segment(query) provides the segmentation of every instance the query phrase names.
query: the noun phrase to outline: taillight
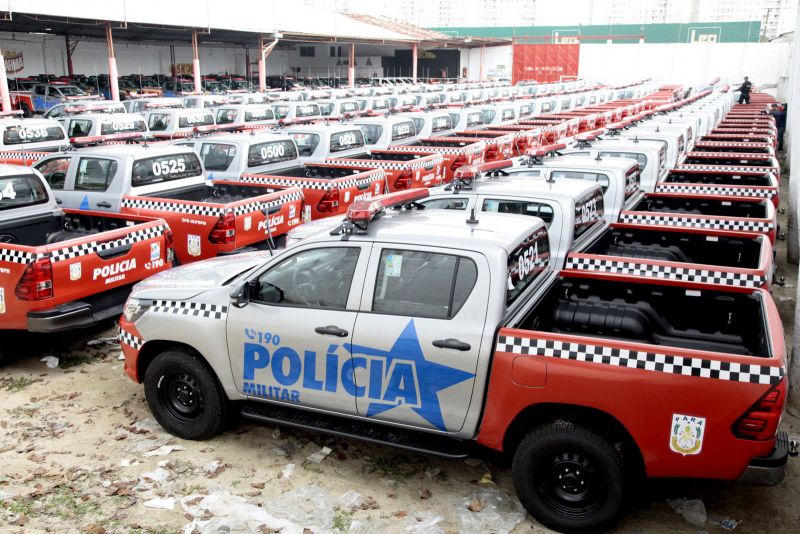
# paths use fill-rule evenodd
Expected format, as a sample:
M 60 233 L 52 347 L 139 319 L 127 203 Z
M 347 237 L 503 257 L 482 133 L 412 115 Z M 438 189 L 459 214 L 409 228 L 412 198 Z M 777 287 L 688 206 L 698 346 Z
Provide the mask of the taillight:
M 30 301 L 41 300 L 53 297 L 53 288 L 52 265 L 49 258 L 41 258 L 28 265 L 24 272 L 22 277 L 15 290 L 16 295 L 19 299 Z
M 466 164 L 466 156 L 462 154 L 461 154 L 454 160 L 450 167 L 452 171 L 454 171 L 462 166 Z
M 166 253 L 166 261 L 170 263 L 174 261 L 174 237 L 171 229 L 166 228 L 163 234 L 165 243 Z
M 332 213 L 338 211 L 339 205 L 339 190 L 336 186 L 327 190 L 317 207 L 317 211 L 324 213 Z
M 783 413 L 786 396 L 786 380 L 784 379 L 770 389 L 734 423 L 732 430 L 735 436 L 741 439 L 760 440 L 769 440 L 774 438 Z
M 235 218 L 232 212 L 228 211 L 220 217 L 209 235 L 209 242 L 216 244 L 233 244 L 235 240 Z
M 412 171 L 406 170 L 399 175 L 394 184 L 395 190 L 400 190 L 409 189 L 411 186 L 413 175 Z

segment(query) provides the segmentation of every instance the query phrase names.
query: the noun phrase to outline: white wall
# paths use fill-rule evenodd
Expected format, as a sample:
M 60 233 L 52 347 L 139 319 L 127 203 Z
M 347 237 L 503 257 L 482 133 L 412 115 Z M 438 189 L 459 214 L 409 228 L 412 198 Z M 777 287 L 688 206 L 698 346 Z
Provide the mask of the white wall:
M 493 46 L 484 48 L 484 76 L 488 78 L 511 78 L 512 62 L 513 57 L 512 52 L 512 48 L 509 44 L 508 46 Z M 481 53 L 481 48 L 474 48 L 470 49 L 460 49 L 461 55 L 461 73 L 466 67 L 467 71 L 467 79 L 470 81 L 478 81 L 480 73 Z
M 646 78 L 653 78 L 674 83 L 693 85 L 706 82 L 719 75 L 722 79 L 741 80 L 746 74 L 756 86 L 764 84 L 777 84 L 779 78 L 787 73 L 791 43 L 776 42 L 772 43 L 690 43 L 668 44 L 605 44 L 583 45 L 580 50 L 579 77 L 610 83 L 623 82 Z

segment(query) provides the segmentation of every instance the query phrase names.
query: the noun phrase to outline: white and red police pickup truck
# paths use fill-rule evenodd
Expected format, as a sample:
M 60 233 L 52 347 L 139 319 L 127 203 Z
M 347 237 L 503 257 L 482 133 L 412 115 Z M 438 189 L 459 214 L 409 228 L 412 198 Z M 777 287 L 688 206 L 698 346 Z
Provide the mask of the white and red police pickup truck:
M 513 457 L 512 474 L 518 498 L 539 523 L 560 531 L 578 532 L 608 529 L 621 515 L 642 477 L 686 477 L 780 483 L 792 445 L 778 428 L 787 396 L 786 347 L 777 308 L 766 290 L 757 288 L 745 293 L 658 284 L 641 277 L 600 278 L 548 269 L 550 251 L 547 231 L 541 218 L 481 213 L 465 220 L 464 213 L 430 209 L 383 213 L 387 205 L 416 203 L 429 193 L 419 188 L 352 205 L 346 221 L 329 233 L 320 233 L 276 255 L 253 254 L 185 266 L 143 282 L 133 291 L 120 324 L 125 373 L 141 384 L 153 415 L 166 430 L 184 439 L 206 439 L 218 433 L 228 417 L 238 413 L 250 420 L 310 429 L 450 457 L 464 457 L 476 444 Z
M 159 217 L 165 220 L 174 233 L 176 258 L 181 264 L 252 248 L 267 248 L 270 238 L 277 238 L 302 222 L 303 192 L 287 185 L 269 187 L 224 180 L 208 181 L 204 175 L 203 167 L 196 153 L 191 148 L 169 145 L 149 146 L 115 145 L 56 154 L 38 162 L 35 166 L 46 178 L 64 207 L 85 209 L 129 215 Z
M 444 158 L 445 174 L 445 181 L 449 182 L 454 178 L 456 170 L 462 166 L 479 164 L 484 162 L 486 147 L 486 141 L 472 138 L 436 137 L 419 139 L 413 143 L 400 146 L 390 146 L 386 149 L 393 152 L 412 154 L 439 154 Z
M 40 173 L 29 168 L 15 165 L 0 165 L 0 330 L 27 330 L 33 332 L 55 332 L 90 326 L 100 321 L 118 316 L 133 283 L 173 266 L 172 233 L 163 219 L 120 215 L 87 210 L 60 209 L 48 185 Z

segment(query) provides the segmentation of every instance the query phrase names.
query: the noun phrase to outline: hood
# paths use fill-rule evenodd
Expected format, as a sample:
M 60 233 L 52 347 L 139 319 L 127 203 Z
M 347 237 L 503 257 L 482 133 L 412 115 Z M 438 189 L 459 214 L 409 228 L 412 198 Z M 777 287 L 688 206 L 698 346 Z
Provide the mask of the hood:
M 215 287 L 245 271 L 268 260 L 270 256 L 269 251 L 260 251 L 220 257 L 206 260 L 174 268 L 152 276 L 134 286 L 131 296 L 136 298 L 151 299 L 164 299 L 177 300 L 188 299 Z

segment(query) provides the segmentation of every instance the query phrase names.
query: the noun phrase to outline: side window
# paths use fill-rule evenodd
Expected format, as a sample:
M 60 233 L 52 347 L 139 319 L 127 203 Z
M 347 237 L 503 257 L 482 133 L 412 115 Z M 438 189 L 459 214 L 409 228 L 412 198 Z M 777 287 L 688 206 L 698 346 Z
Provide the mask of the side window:
M 600 157 L 617 157 L 633 159 L 637 161 L 640 171 L 643 171 L 647 163 L 647 156 L 642 153 L 637 153 L 614 151 L 604 151 L 600 152 Z
M 548 204 L 528 201 L 501 199 L 487 199 L 483 201 L 482 211 L 498 213 L 523 215 L 540 217 L 549 226 L 552 221 L 554 216 L 552 207 Z
M 219 143 L 203 143 L 201 149 L 200 155 L 206 170 L 211 171 L 226 171 L 236 156 L 236 149 L 235 145 Z
M 265 303 L 281 305 L 345 310 L 354 273 L 360 252 L 360 247 L 329 247 L 302 251 L 283 261 L 260 276 L 253 299 Z
M 68 131 L 68 136 L 72 138 L 75 137 L 81 137 L 86 136 L 89 134 L 91 127 L 91 120 L 85 119 L 74 119 L 70 121 Z
M 289 132 L 289 134 L 294 140 L 297 146 L 298 153 L 300 157 L 307 157 L 313 155 L 320 141 L 320 137 L 318 134 L 314 134 L 295 132 Z
M 117 170 L 117 163 L 112 160 L 92 158 L 81 158 L 80 161 L 74 189 L 84 191 L 106 191 L 112 180 Z
M 34 166 L 44 177 L 53 190 L 63 190 L 67 173 L 71 158 L 69 157 L 58 158 L 50 159 Z
M 380 138 L 383 131 L 383 127 L 379 125 L 371 124 L 361 124 L 357 126 L 359 126 L 363 133 L 365 140 L 365 144 L 373 144 L 377 143 Z
M 457 198 L 447 197 L 445 198 L 438 198 L 421 202 L 419 203 L 427 209 L 439 209 L 462 210 L 467 210 L 468 199 L 462 198 Z
M 35 86 L 35 94 L 37 95 L 44 96 L 46 93 L 46 87 L 44 86 L 39 85 Z
M 563 171 L 555 170 L 551 175 L 553 179 L 570 178 L 584 180 L 597 183 L 601 186 L 604 193 L 608 189 L 609 183 L 609 179 L 607 175 L 599 173 L 576 171 Z
M 48 96 L 51 97 L 59 98 L 61 96 L 59 92 L 56 88 L 52 87 L 51 86 L 48 90 Z
M 56 105 L 51 108 L 45 115 L 48 118 L 54 118 L 61 117 L 63 114 L 64 105 Z
M 466 301 L 477 279 L 477 267 L 471 259 L 454 255 L 418 251 L 386 249 L 381 253 L 371 311 L 378 313 L 439 319 L 450 319 L 456 315 Z

